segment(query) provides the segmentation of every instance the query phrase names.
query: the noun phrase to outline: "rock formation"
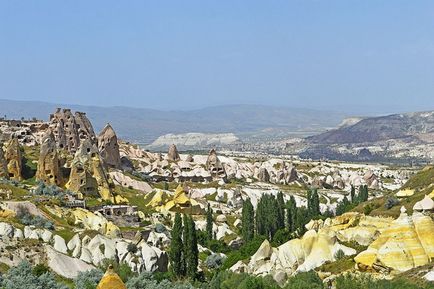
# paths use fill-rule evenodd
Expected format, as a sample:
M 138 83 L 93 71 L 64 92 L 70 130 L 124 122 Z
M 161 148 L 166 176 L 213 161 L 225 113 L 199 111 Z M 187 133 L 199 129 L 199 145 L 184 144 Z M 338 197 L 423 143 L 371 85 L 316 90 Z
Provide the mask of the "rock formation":
M 173 161 L 175 162 L 180 160 L 180 157 L 177 148 L 175 144 L 172 144 L 169 148 L 167 156 L 167 158 L 169 161 Z
M 356 254 L 356 250 L 342 245 L 337 242 L 336 238 L 326 232 L 310 230 L 300 239 L 294 239 L 276 248 L 271 247 L 270 243 L 266 239 L 262 244 L 255 254 L 251 258 L 249 263 L 244 269 L 249 273 L 257 275 L 262 275 L 271 274 L 276 280 L 281 279 L 280 275 L 288 273 L 301 272 L 306 272 L 318 267 L 328 261 L 335 261 L 337 252 L 342 251 L 346 256 Z M 231 268 L 232 272 L 238 270 L 239 264 Z
M 81 142 L 87 139 L 90 139 L 92 143 L 96 143 L 96 136 L 91 123 L 84 112 L 75 112 L 75 120 L 79 138 L 80 142 Z
M 6 146 L 5 154 L 5 158 L 7 163 L 7 170 L 10 178 L 18 181 L 22 180 L 22 156 L 19 143 L 17 138 L 12 138 L 8 143 Z
M 110 265 L 107 270 L 106 272 L 100 281 L 96 289 L 125 289 L 127 288 L 119 276 L 114 272 L 113 267 L 114 266 Z
M 74 116 L 70 109 L 64 109 L 58 108 L 54 114 L 50 115 L 50 122 L 49 126 L 53 132 L 58 148 L 66 150 L 72 152 L 76 152 L 82 142 L 87 139 L 91 141 L 91 143 L 95 143 L 96 139 L 94 131 L 90 122 L 86 116 L 86 114 L 81 112 L 76 112 Z
M 3 148 L 3 144 L 4 143 L 0 142 L 0 178 L 9 178 L 7 167 L 7 162 L 4 156 Z
M 208 157 L 206 161 L 206 167 L 213 177 L 214 178 L 226 178 L 226 173 L 224 168 L 218 157 L 216 152 L 215 149 L 211 149 L 209 153 Z
M 195 200 L 189 197 L 184 191 L 181 185 L 179 185 L 176 190 L 173 197 L 169 196 L 165 192 L 159 191 L 156 193 L 148 204 L 148 206 L 152 206 L 154 208 L 158 211 L 162 212 L 166 212 L 170 211 L 175 212 L 179 212 L 183 213 L 188 212 L 191 214 L 200 214 L 205 212 L 201 207 L 199 203 Z
M 59 186 L 63 184 L 63 180 L 61 172 L 60 164 L 55 141 L 54 136 L 50 130 L 48 130 L 47 133 L 42 140 L 41 145 L 40 153 L 36 175 L 36 179 L 40 180 L 48 184 L 57 185 Z
M 105 165 L 109 167 L 114 168 L 121 169 L 121 161 L 119 149 L 118 140 L 115 132 L 111 125 L 107 124 L 100 133 L 98 137 L 98 147 L 100 155 Z
M 432 233 L 434 230 L 434 223 L 430 216 L 427 216 L 420 213 L 414 213 L 412 217 L 408 216 L 404 208 L 401 208 L 401 214 L 390 226 L 386 228 L 376 240 L 370 244 L 367 250 L 362 252 L 356 256 L 355 261 L 360 269 L 395 270 L 399 272 L 403 272 L 414 268 L 428 264 L 434 257 L 434 236 Z
M 262 182 L 269 182 L 270 180 L 270 176 L 267 169 L 265 168 L 260 168 L 259 171 L 258 175 L 258 179 Z
M 88 138 L 87 140 L 83 141 L 75 155 L 74 159 L 71 165 L 71 171 L 68 183 L 66 185 L 67 188 L 75 192 L 80 193 L 84 196 L 87 195 L 96 195 L 99 193 L 100 197 L 105 200 L 110 200 L 112 196 L 110 189 L 109 181 L 101 162 L 96 146 L 92 144 Z

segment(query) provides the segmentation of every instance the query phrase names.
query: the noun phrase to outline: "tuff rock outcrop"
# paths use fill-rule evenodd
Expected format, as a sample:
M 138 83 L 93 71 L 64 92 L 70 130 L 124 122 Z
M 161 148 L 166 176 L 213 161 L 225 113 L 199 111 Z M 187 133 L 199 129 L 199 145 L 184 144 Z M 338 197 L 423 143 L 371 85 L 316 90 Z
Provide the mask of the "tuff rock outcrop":
M 209 153 L 208 157 L 206 161 L 206 167 L 209 172 L 213 177 L 214 178 L 226 178 L 226 173 L 225 169 L 223 165 L 219 159 L 215 150 L 216 149 L 211 149 Z
M 107 124 L 98 136 L 98 149 L 102 160 L 105 165 L 109 167 L 114 168 L 121 169 L 121 161 L 118 142 L 117 136 L 114 130 L 109 123 Z
M 105 200 L 110 200 L 112 197 L 108 178 L 105 171 L 98 153 L 96 146 L 92 144 L 90 140 L 88 139 L 83 141 L 75 155 L 74 159 L 71 165 L 71 171 L 68 183 L 66 185 L 67 188 L 75 192 L 80 193 L 84 196 L 87 195 L 98 195 Z
M 175 162 L 180 160 L 180 157 L 177 148 L 175 144 L 172 144 L 169 148 L 167 156 L 167 158 L 169 161 L 173 161 Z
M 57 148 L 54 136 L 50 130 L 49 130 L 43 138 L 41 144 L 40 154 L 38 164 L 36 175 L 36 179 L 43 181 L 45 183 L 60 186 L 63 184 L 63 177 L 61 171 L 60 160 L 57 152 Z
M 9 178 L 7 166 L 7 162 L 4 155 L 3 147 L 3 143 L 1 141 L 0 144 L 0 178 Z
M 49 127 L 53 132 L 58 148 L 66 150 L 72 152 L 76 152 L 84 140 L 89 140 L 93 143 L 95 143 L 96 139 L 94 131 L 90 122 L 87 117 L 85 113 L 77 112 L 73 115 L 70 109 L 64 109 L 58 108 L 54 114 L 50 115 L 50 122 Z
M 17 138 L 13 138 L 7 143 L 5 153 L 5 157 L 7 164 L 7 170 L 10 178 L 18 181 L 22 180 L 22 154 L 21 152 L 19 143 Z
M 370 244 L 367 250 L 362 252 L 356 256 L 355 261 L 360 269 L 393 270 L 403 272 L 421 266 L 428 264 L 434 257 L 434 236 L 432 232 L 434 231 L 434 223 L 430 216 L 415 212 L 411 217 L 407 214 L 405 209 L 402 207 L 400 216 L 392 222 L 390 226 L 386 228 L 377 239 Z

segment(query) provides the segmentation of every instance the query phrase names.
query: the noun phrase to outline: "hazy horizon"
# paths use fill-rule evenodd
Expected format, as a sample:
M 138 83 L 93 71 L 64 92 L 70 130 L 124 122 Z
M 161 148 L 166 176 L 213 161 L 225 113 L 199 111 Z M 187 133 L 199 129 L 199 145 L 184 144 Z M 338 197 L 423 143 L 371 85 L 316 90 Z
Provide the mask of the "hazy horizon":
M 434 39 L 431 34 L 434 29 L 434 2 L 430 1 L 300 1 L 244 2 L 222 1 L 213 2 L 193 1 L 172 2 L 131 1 L 124 3 L 113 1 L 85 1 L 63 2 L 42 0 L 35 2 L 0 1 L 0 99 L 29 100 L 80 105 L 137 107 L 162 110 L 184 110 L 225 105 L 250 104 L 339 111 L 366 115 L 428 110 L 434 110 Z

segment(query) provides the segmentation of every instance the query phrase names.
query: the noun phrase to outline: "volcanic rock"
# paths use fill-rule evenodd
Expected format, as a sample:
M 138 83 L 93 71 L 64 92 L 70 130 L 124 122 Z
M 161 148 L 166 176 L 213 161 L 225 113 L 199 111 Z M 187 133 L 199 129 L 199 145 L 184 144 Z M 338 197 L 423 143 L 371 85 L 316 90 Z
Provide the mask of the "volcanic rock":
M 17 138 L 12 138 L 8 143 L 6 146 L 5 154 L 5 158 L 7 163 L 7 168 L 9 176 L 11 179 L 19 181 L 22 180 L 22 156 L 19 143 Z
M 56 185 L 60 186 L 63 183 L 58 155 L 55 141 L 54 136 L 49 130 L 42 140 L 36 175 L 36 178 L 48 184 Z
M 98 148 L 102 159 L 105 165 L 112 168 L 121 168 L 121 162 L 119 149 L 118 140 L 115 132 L 111 125 L 107 124 L 100 133 L 98 137 Z

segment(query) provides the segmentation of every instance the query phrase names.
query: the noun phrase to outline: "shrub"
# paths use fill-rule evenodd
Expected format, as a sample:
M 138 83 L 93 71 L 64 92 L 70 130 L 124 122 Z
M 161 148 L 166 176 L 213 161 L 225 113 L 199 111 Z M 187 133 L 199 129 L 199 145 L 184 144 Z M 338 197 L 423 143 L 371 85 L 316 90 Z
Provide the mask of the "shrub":
M 335 254 L 335 256 L 334 256 L 336 260 L 340 260 L 344 258 L 345 258 L 346 255 L 345 254 L 343 250 L 341 249 L 339 249 Z
M 133 243 L 129 243 L 127 247 L 127 251 L 130 253 L 135 254 L 138 250 L 137 245 Z
M 18 206 L 16 215 L 22 224 L 27 225 L 32 225 L 41 228 L 52 230 L 54 229 L 54 224 L 50 221 L 40 216 L 36 216 L 31 214 L 28 209 L 27 207 L 22 206 Z
M 384 205 L 385 208 L 389 210 L 390 209 L 395 206 L 399 204 L 399 200 L 393 197 L 389 197 L 386 201 Z
M 103 275 L 103 271 L 96 269 L 95 269 L 88 271 L 84 272 L 80 272 L 74 281 L 75 287 L 75 289 L 95 289 L 101 279 Z
M 208 256 L 205 261 L 206 266 L 211 269 L 219 268 L 223 263 L 225 259 L 224 257 L 218 254 L 213 254 L 209 256 Z
M 305 288 L 314 289 L 323 289 L 324 285 L 322 281 L 319 277 L 316 272 L 312 271 L 308 272 L 306 272 L 300 273 L 290 278 L 289 279 L 286 286 L 285 285 L 284 289 L 307 289 Z
M 1 288 L 6 289 L 20 289 L 24 288 L 41 289 L 67 289 L 67 287 L 63 285 L 58 284 L 55 279 L 54 275 L 49 272 L 45 272 L 39 276 L 35 275 L 31 266 L 28 262 L 25 261 L 20 263 L 17 267 L 12 267 L 3 277 L 1 281 Z

